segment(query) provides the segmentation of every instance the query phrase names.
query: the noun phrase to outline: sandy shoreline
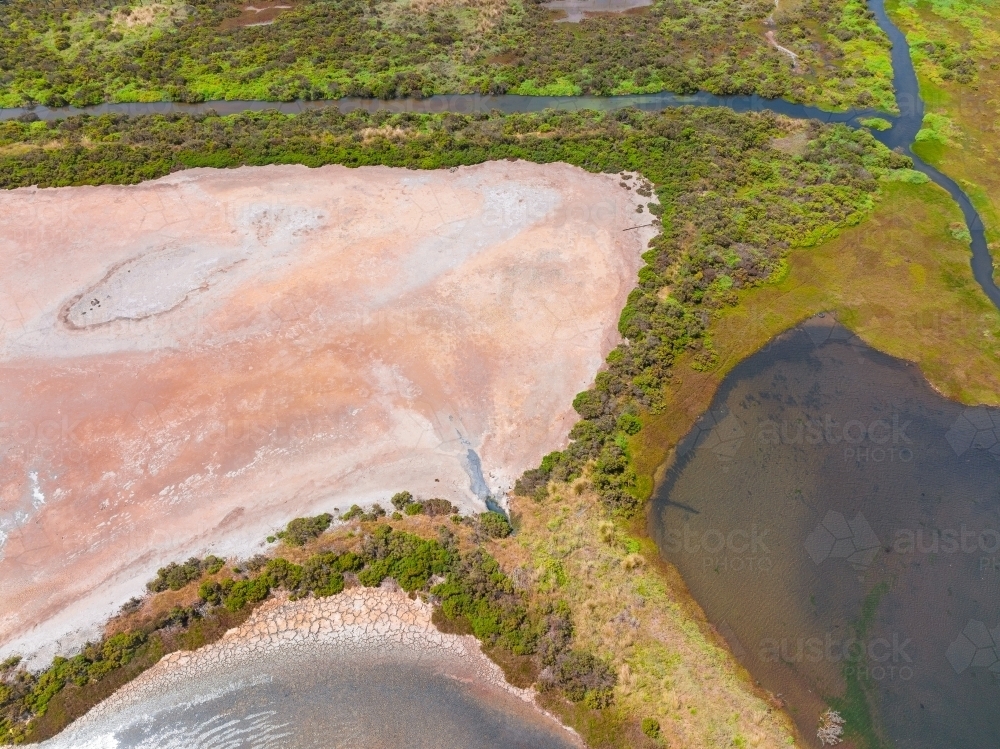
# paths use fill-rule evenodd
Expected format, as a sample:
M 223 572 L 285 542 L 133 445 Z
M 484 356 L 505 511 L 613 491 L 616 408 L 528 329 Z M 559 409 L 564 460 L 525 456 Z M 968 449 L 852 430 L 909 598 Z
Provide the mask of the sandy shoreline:
M 411 598 L 391 585 L 376 588 L 353 588 L 328 598 L 293 601 L 272 598 L 256 609 L 244 624 L 227 632 L 220 640 L 192 652 L 178 651 L 169 655 L 80 718 L 63 733 L 42 746 L 63 747 L 83 745 L 122 731 L 131 723 L 147 721 L 181 699 L 199 699 L 191 693 L 212 677 L 236 672 L 249 663 L 264 663 L 277 658 L 291 662 L 314 659 L 319 652 L 336 654 L 339 659 L 370 658 L 397 661 L 414 658 L 432 662 L 440 672 L 495 701 L 500 692 L 515 698 L 551 729 L 557 727 L 572 742 L 582 745 L 578 736 L 536 705 L 533 691 L 513 687 L 505 679 L 501 670 L 483 654 L 475 637 L 440 633 L 430 620 L 434 609 L 428 604 Z

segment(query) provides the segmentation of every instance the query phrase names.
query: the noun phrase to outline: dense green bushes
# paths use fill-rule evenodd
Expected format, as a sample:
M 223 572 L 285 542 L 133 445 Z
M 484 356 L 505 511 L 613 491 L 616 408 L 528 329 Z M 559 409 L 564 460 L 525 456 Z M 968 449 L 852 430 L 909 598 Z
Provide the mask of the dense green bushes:
M 430 516 L 450 515 L 458 511 L 448 500 L 438 498 L 432 498 L 425 500 L 416 500 L 410 492 L 404 491 L 395 494 L 391 499 L 391 503 L 396 510 L 407 515 L 426 514 Z
M 885 56 L 884 39 L 860 0 L 804 3 L 786 18 L 779 14 L 779 39 L 810 65 L 809 76 L 793 75 L 788 59 L 766 42 L 763 22 L 775 10 L 770 0 L 659 0 L 640 14 L 595 16 L 579 24 L 554 23 L 549 11 L 532 0 L 448 2 L 417 10 L 408 4 L 381 0 L 314 1 L 298 3 L 270 25 L 241 28 L 233 24 L 239 5 L 200 0 L 159 2 L 147 17 L 114 0 L 70 0 L 55 7 L 30 0 L 0 2 L 0 106 L 38 102 L 52 106 L 117 101 L 236 99 L 292 100 L 355 96 L 386 98 L 440 93 L 603 94 L 659 91 L 763 94 L 770 97 L 785 96 L 834 105 L 890 103 L 875 57 Z M 879 40 L 857 49 L 858 40 Z
M 147 584 L 147 589 L 152 592 L 161 592 L 167 590 L 179 590 L 189 583 L 197 579 L 204 573 L 213 574 L 219 571 L 224 564 L 224 560 L 214 556 L 210 555 L 203 560 L 193 557 L 182 564 L 172 563 L 158 570 L 156 578 Z
M 284 531 L 279 532 L 275 535 L 291 546 L 301 546 L 320 535 L 328 529 L 332 521 L 333 517 L 329 512 L 313 517 L 296 518 L 289 522 Z
M 511 534 L 512 529 L 506 516 L 498 512 L 492 512 L 481 513 L 478 517 L 479 527 L 484 535 L 489 538 L 503 538 Z
M 464 619 L 470 626 L 476 637 L 491 645 L 499 645 L 521 655 L 533 653 L 539 633 L 530 618 L 525 597 L 515 590 L 513 583 L 492 557 L 482 550 L 477 550 L 456 560 L 449 570 L 445 581 L 434 587 L 432 592 L 440 600 L 442 613 L 450 619 Z
M 586 701 L 588 707 L 599 709 L 609 706 L 613 700 L 613 688 L 618 680 L 609 665 L 591 653 L 568 650 L 556 658 L 554 665 L 542 673 L 543 684 L 559 687 L 563 689 L 569 699 L 577 702 Z
M 404 591 L 411 592 L 425 588 L 432 576 L 444 574 L 451 560 L 450 552 L 438 542 L 425 540 L 413 535 L 394 531 L 389 526 L 380 525 L 365 540 L 362 555 L 368 563 L 357 575 L 359 583 L 370 587 L 377 586 L 387 577 L 393 578 Z

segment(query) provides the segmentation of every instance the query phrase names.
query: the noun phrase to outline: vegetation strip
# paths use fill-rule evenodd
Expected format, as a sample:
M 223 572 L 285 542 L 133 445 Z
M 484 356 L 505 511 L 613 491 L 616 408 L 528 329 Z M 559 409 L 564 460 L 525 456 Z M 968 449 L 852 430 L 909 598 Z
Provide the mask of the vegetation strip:
M 90 104 L 105 102 L 322 99 L 355 96 L 386 98 L 452 93 L 554 95 L 708 91 L 717 94 L 757 93 L 770 98 L 785 97 L 831 108 L 894 106 L 887 41 L 863 0 L 809 1 L 776 5 L 770 0 L 693 2 L 689 0 L 661 0 L 630 14 L 596 14 L 578 24 L 556 23 L 551 10 L 532 0 L 415 1 L 355 0 L 335 3 L 301 0 L 280 4 L 165 0 L 119 4 L 109 0 L 76 0 L 54 7 L 27 0 L 11 0 L 0 5 L 0 106 Z M 795 55 L 796 68 L 810 75 L 795 75 L 786 51 Z

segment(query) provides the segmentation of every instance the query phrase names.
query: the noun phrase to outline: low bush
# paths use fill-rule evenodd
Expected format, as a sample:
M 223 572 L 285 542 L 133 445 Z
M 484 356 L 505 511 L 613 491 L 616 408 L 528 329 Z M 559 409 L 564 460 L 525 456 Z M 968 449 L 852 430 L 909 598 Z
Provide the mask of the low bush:
M 226 562 L 222 559 L 211 555 L 203 559 L 192 557 L 182 564 L 172 563 L 158 570 L 156 578 L 146 584 L 147 589 L 152 592 L 161 592 L 167 590 L 179 590 L 188 584 L 198 579 L 204 574 L 213 574 L 219 571 Z
M 489 512 L 481 513 L 478 518 L 479 526 L 483 534 L 489 538 L 504 538 L 510 535 L 512 531 L 510 523 L 507 517 L 499 512 Z
M 641 725 L 641 730 L 645 735 L 654 740 L 658 740 L 661 735 L 661 728 L 659 722 L 654 718 L 647 717 L 642 720 Z
M 402 510 L 409 504 L 414 501 L 413 495 L 408 491 L 402 491 L 393 495 L 391 502 L 392 506 L 397 510 Z
M 613 689 L 617 682 L 617 676 L 607 663 L 589 652 L 567 650 L 558 657 L 554 665 L 545 670 L 543 678 L 549 685 L 561 688 L 569 699 L 575 702 L 585 702 L 591 709 L 598 709 L 610 706 L 613 702 Z
M 290 546 L 301 546 L 325 532 L 330 526 L 333 516 L 327 512 L 313 517 L 296 518 L 289 522 L 284 530 L 275 535 Z

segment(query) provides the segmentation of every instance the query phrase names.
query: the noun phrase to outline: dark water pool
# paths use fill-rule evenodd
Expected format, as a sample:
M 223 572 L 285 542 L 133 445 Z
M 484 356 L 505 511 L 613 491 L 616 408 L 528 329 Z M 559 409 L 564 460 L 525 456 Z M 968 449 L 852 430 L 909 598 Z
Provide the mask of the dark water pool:
M 1000 409 L 967 408 L 938 396 L 916 367 L 876 352 L 825 316 L 783 335 L 730 373 L 707 413 L 678 448 L 678 459 L 656 492 L 650 523 L 663 555 L 680 569 L 691 591 L 754 677 L 784 700 L 808 740 L 815 736 L 818 715 L 829 703 L 840 709 L 850 729 L 882 738 L 885 746 L 913 749 L 983 749 L 1000 743 Z

